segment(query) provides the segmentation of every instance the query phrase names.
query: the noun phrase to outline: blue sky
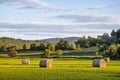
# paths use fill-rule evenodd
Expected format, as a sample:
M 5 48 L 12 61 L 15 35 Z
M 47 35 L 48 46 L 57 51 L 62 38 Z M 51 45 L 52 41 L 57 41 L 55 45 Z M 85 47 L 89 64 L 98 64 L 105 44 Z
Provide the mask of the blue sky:
M 97 35 L 101 35 L 104 33 L 109 33 L 113 30 L 112 29 L 118 30 L 116 29 L 120 28 L 120 0 L 0 0 L 0 37 L 5 37 L 20 38 L 28 40 L 28 39 L 31 40 L 41 39 L 59 37 L 80 37 L 84 35 L 89 36 L 96 37 Z

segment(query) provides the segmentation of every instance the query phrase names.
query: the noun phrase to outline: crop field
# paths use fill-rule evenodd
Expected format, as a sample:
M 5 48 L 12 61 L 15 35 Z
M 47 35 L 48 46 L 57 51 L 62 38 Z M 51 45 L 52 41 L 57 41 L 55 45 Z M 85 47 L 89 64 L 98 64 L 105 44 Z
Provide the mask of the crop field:
M 39 65 L 39 61 L 45 58 L 30 58 L 30 64 L 22 64 L 21 62 L 21 58 L 0 58 L 0 80 L 120 80 L 120 60 L 112 60 L 109 62 L 107 62 L 107 67 L 103 68 L 100 68 L 92 67 L 92 59 L 88 59 L 72 58 L 54 58 L 54 64 L 52 68 L 40 68 Z

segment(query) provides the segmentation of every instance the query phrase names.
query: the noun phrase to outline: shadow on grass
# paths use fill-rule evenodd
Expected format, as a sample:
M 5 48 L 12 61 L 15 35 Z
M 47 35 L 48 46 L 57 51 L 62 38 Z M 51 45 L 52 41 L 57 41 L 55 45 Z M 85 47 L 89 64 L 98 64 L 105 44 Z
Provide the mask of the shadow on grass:
M 118 78 L 119 77 L 120 79 L 120 74 L 113 74 L 115 75 L 111 74 L 107 74 L 102 76 L 113 77 L 117 77 Z

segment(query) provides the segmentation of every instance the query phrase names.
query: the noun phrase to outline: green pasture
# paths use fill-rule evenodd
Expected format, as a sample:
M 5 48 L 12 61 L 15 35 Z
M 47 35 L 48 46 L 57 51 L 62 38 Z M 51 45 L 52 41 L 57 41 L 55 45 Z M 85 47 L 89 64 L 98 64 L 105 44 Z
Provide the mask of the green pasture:
M 26 65 L 21 63 L 21 57 L 17 58 L 17 57 L 15 58 L 0 58 L 0 80 L 120 80 L 120 60 L 113 60 L 109 62 L 107 62 L 107 67 L 105 68 L 98 68 L 92 67 L 92 59 L 88 59 L 72 58 L 54 58 L 54 64 L 52 68 L 40 68 L 39 65 L 39 61 L 45 58 L 30 58 L 30 64 Z

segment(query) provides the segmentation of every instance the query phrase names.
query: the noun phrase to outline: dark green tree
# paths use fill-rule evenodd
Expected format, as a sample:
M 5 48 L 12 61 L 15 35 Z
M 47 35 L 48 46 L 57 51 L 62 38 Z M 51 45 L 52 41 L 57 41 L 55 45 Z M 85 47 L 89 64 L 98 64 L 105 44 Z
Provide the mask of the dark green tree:
M 79 38 L 77 42 L 75 42 L 76 44 L 81 46 L 82 47 L 88 48 L 90 45 L 89 46 L 89 41 L 87 40 L 85 36 L 84 36 L 80 38 Z
M 110 45 L 109 48 L 104 51 L 103 56 L 112 57 L 110 58 L 115 58 L 117 50 L 117 49 L 116 45 Z
M 103 43 L 104 44 L 109 46 L 110 45 L 111 45 L 110 37 L 108 33 L 104 33 L 102 36 L 102 39 L 101 39 Z
M 119 44 L 120 42 L 120 29 L 118 29 L 117 32 L 117 38 Z
M 48 43 L 47 48 L 48 49 L 52 51 L 55 51 L 55 45 L 51 43 Z
M 0 50 L 3 52 L 6 52 L 7 51 L 7 47 L 3 45 L 2 45 Z
M 44 51 L 46 49 L 46 45 L 44 43 L 40 43 L 39 47 L 38 45 L 38 50 Z
M 70 48 L 69 42 L 66 40 L 61 39 L 56 45 L 56 49 L 59 50 L 57 49 L 66 50 Z
M 111 33 L 111 39 L 110 37 L 111 41 L 111 44 L 117 44 L 118 43 L 117 38 L 117 34 L 114 29 L 113 29 Z
M 113 29 L 111 33 L 111 37 L 112 36 L 116 35 L 116 31 Z
M 30 46 L 30 50 L 37 50 L 36 45 L 37 44 L 31 44 Z

